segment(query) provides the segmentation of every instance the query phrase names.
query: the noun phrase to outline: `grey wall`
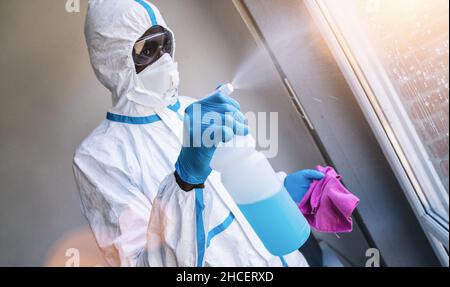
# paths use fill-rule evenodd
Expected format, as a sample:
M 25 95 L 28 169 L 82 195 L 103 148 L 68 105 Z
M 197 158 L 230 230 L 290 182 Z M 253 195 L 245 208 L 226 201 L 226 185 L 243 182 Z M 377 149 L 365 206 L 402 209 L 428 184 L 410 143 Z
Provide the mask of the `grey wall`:
M 83 36 L 83 27 L 87 0 L 81 0 L 82 13 L 68 14 L 64 8 L 65 0 L 15 0 L 11 1 L 0 1 L 0 33 L 1 43 L 0 66 L 0 239 L 0 266 L 61 265 L 67 260 L 66 248 L 80 248 L 81 263 L 85 265 L 102 264 L 80 211 L 78 198 L 71 170 L 71 158 L 76 147 L 103 118 L 110 104 L 108 92 L 97 81 L 90 67 Z M 254 48 L 252 40 L 229 0 L 161 0 L 154 2 L 159 6 L 177 37 L 177 58 L 180 63 L 182 81 L 181 90 L 183 94 L 196 97 L 204 96 L 219 83 L 230 81 L 240 65 Z M 238 97 L 245 110 L 280 112 L 280 153 L 272 161 L 275 167 L 288 172 L 322 163 L 321 158 L 311 138 L 292 107 L 277 77 L 269 63 L 260 63 L 267 66 L 269 77 L 259 87 Z
M 65 12 L 65 1 L 53 0 L 40 1 L 20 0 L 18 1 L 0 1 L 0 35 L 2 39 L 0 59 L 0 95 L 1 99 L 0 112 L 0 191 L 0 265 L 43 265 L 48 252 L 52 245 L 68 231 L 83 225 L 84 221 L 79 211 L 79 205 L 71 171 L 71 160 L 75 147 L 86 134 L 103 118 L 105 109 L 109 104 L 107 93 L 97 82 L 88 64 L 87 55 L 83 35 L 83 14 L 69 14 Z

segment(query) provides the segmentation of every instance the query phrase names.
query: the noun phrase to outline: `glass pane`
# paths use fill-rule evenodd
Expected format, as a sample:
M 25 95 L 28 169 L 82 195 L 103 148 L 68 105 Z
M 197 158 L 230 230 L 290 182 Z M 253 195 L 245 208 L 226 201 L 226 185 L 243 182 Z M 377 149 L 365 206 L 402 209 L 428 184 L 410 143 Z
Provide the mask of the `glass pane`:
M 388 97 L 396 97 L 406 115 L 403 120 L 399 114 L 399 119 L 409 122 L 409 133 L 415 133 L 415 137 L 402 138 L 399 131 L 399 141 L 402 146 L 407 141 L 419 141 L 425 151 L 421 163 L 425 166 L 420 172 L 417 166 L 412 166 L 420 183 L 425 176 L 422 171 L 426 169 L 425 165 L 430 164 L 432 172 L 426 175 L 428 180 L 433 180 L 432 174 L 436 175 L 434 188 L 423 188 L 426 198 L 433 211 L 448 222 L 449 156 L 449 0 L 352 0 L 336 1 L 325 1 L 331 14 L 336 17 L 336 22 L 352 51 L 360 49 L 356 54 L 361 54 L 361 48 L 366 55 L 372 50 L 396 93 L 392 94 L 388 93 Z M 405 149 L 407 157 L 418 156 L 419 151 L 412 152 Z M 398 125 L 391 123 L 395 133 Z M 355 33 L 356 29 L 363 33 Z M 393 122 L 393 117 L 387 119 Z M 390 105 L 395 106 L 394 101 Z
M 448 14 L 449 4 L 448 0 L 409 0 L 405 1 L 393 0 L 357 0 L 359 12 L 366 14 L 367 26 L 370 30 L 370 34 L 388 72 L 392 78 L 411 119 L 422 140 L 427 148 L 430 157 L 448 192 L 449 178 L 449 80 L 449 53 Z

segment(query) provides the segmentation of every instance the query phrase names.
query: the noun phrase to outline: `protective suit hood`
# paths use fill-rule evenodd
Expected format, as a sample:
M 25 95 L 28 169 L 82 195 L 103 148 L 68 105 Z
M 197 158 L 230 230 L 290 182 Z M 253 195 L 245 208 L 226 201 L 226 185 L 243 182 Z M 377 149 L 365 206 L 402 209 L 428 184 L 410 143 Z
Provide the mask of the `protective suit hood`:
M 132 50 L 135 43 L 151 26 L 160 25 L 172 32 L 167 26 L 159 10 L 152 4 L 143 0 L 90 0 L 85 25 L 85 35 L 90 57 L 91 64 L 98 79 L 112 94 L 113 105 L 112 112 L 124 115 L 140 115 L 147 114 L 176 103 L 177 96 L 166 98 L 143 87 L 142 83 L 138 77 L 132 56 Z M 145 105 L 142 105 L 140 99 L 145 99 Z

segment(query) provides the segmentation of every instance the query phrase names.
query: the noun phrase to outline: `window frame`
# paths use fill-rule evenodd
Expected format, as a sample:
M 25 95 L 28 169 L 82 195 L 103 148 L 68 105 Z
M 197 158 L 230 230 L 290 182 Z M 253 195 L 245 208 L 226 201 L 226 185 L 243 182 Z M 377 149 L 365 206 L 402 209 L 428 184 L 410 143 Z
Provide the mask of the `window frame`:
M 373 75 L 380 72 L 381 64 L 377 63 L 361 63 L 357 58 L 332 15 L 329 11 L 324 0 L 305 0 L 305 4 L 318 26 L 354 94 L 356 99 L 369 123 L 408 199 L 419 221 L 442 264 L 448 266 L 449 258 L 444 246 L 448 249 L 449 235 L 448 223 L 435 213 L 430 205 L 421 185 L 413 169 L 410 163 L 420 161 L 420 158 L 411 159 L 411 153 L 407 157 L 399 141 L 398 132 L 394 130 L 386 114 L 396 112 L 387 110 L 380 101 L 384 100 L 379 95 L 385 95 L 387 90 L 391 93 L 398 93 L 393 86 L 387 86 L 385 81 L 380 81 L 379 77 Z M 430 182 L 425 185 L 432 186 Z

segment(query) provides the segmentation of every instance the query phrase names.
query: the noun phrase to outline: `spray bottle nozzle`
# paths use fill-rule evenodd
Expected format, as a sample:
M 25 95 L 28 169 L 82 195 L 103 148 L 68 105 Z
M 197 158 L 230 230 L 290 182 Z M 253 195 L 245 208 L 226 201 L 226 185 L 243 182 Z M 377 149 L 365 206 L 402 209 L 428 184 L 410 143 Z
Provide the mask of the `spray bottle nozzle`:
M 216 90 L 225 95 L 229 96 L 234 92 L 234 88 L 232 84 L 228 83 L 229 84 L 222 84 L 218 86 Z

